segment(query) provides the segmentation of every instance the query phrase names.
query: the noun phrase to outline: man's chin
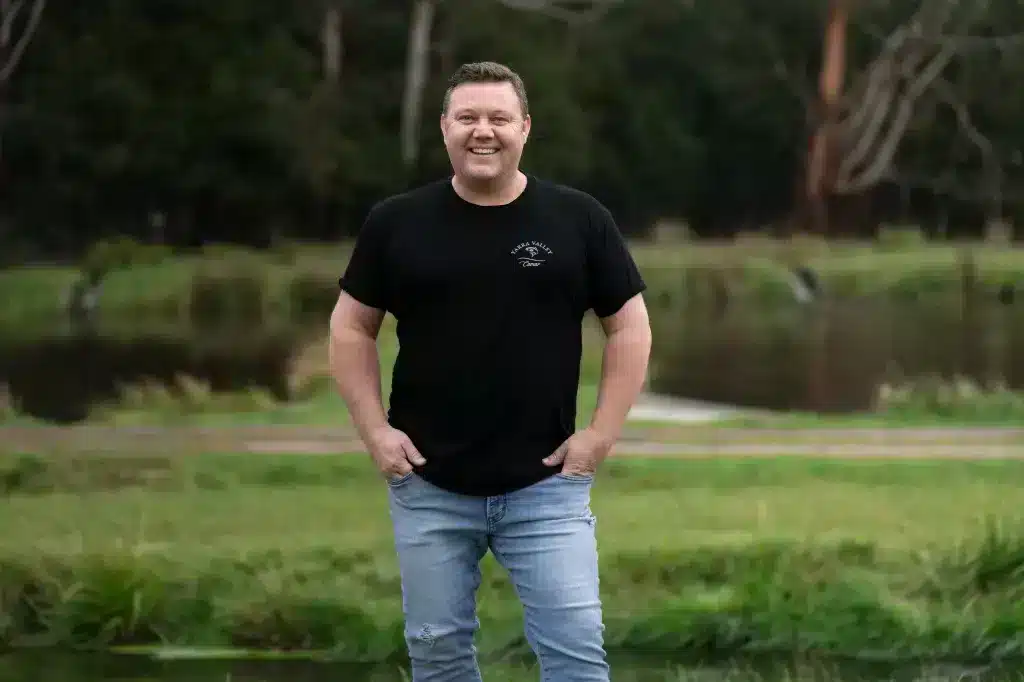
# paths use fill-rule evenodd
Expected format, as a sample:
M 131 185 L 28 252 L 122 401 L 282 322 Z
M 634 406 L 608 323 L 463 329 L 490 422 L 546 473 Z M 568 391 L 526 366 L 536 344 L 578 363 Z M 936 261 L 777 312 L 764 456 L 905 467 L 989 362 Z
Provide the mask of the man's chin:
M 499 169 L 474 169 L 470 168 L 465 170 L 462 177 L 468 182 L 476 184 L 484 184 L 493 182 L 499 179 L 503 175 Z

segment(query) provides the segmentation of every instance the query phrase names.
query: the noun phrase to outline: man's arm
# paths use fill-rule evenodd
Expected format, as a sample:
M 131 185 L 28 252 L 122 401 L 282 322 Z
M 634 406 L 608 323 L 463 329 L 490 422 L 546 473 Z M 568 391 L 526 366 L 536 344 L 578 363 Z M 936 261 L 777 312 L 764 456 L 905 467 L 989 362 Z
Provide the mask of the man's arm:
M 379 356 L 376 341 L 384 316 L 384 311 L 361 303 L 342 290 L 332 314 L 330 322 L 329 361 L 332 374 L 340 394 L 347 405 L 356 427 L 364 442 L 368 442 L 368 437 L 374 430 L 387 425 L 387 417 L 383 406 Z
M 589 427 L 612 443 L 619 438 L 630 410 L 643 388 L 648 368 L 652 339 L 648 313 L 642 294 L 636 294 L 625 303 L 619 311 L 610 316 L 600 319 L 606 338 L 603 354 L 602 374 L 600 382 L 597 405 Z

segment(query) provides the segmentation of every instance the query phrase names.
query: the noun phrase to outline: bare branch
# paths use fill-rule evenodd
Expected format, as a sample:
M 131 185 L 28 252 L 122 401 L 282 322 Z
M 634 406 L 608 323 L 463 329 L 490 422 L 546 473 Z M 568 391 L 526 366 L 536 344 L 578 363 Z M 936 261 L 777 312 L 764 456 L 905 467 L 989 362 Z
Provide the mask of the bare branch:
M 844 194 L 862 191 L 893 175 L 893 164 L 897 151 L 913 120 L 918 101 L 927 93 L 932 92 L 955 112 L 960 130 L 981 153 L 987 174 L 996 187 L 1001 181 L 1001 171 L 992 145 L 973 124 L 964 104 L 958 100 L 952 86 L 940 77 L 954 58 L 968 48 L 984 46 L 1002 48 L 1024 41 L 1024 34 L 995 37 L 963 37 L 967 27 L 985 11 L 976 4 L 968 3 L 966 15 L 954 22 L 954 9 L 961 5 L 961 0 L 924 0 L 910 19 L 884 38 L 879 54 L 861 74 L 854 86 L 844 99 L 836 133 L 839 157 L 834 190 Z M 951 22 L 960 24 L 955 30 L 961 34 L 954 37 L 948 28 Z
M 6 46 L 10 41 L 10 36 L 12 35 L 14 22 L 24 5 L 24 0 L 3 0 L 0 4 L 0 13 L 2 20 L 0 23 L 0 45 Z
M 981 155 L 984 172 L 991 184 L 991 193 L 990 197 L 994 205 L 1001 203 L 1001 186 L 1004 180 L 1003 170 L 999 163 L 994 145 L 974 124 L 967 107 L 957 96 L 951 84 L 940 78 L 935 81 L 933 89 L 941 101 L 952 109 L 957 119 L 959 128 L 967 138 L 979 151 Z
M 859 191 L 877 183 L 891 167 L 897 149 L 913 116 L 914 106 L 922 96 L 948 65 L 954 54 L 953 49 L 944 49 L 932 58 L 928 65 L 910 85 L 900 101 L 891 125 L 887 134 L 871 164 L 860 175 L 857 179 L 849 182 L 845 187 L 845 191 Z M 852 173 L 853 167 L 858 161 L 853 164 L 844 163 L 839 177 L 850 177 L 846 173 Z
M 960 54 L 981 50 L 988 50 L 993 48 L 1001 50 L 1024 47 L 1024 32 L 995 36 L 986 36 L 944 35 L 931 37 L 923 36 L 920 40 L 925 43 L 934 46 L 946 45 L 951 46 Z
M 5 42 L 0 47 L 7 57 L 5 62 L 0 68 L 0 84 L 5 83 L 11 76 L 22 58 L 30 40 L 38 27 L 47 0 L 34 0 L 31 13 L 20 35 L 12 47 L 8 48 L 10 41 L 10 33 L 4 32 Z M 5 15 L 0 29 L 13 30 L 13 17 L 22 7 L 21 1 L 4 5 Z M 11 24 L 7 25 L 9 19 Z
M 862 161 L 865 154 L 844 159 L 839 172 L 840 191 L 850 193 L 864 190 L 876 184 L 890 168 L 898 146 L 911 122 L 917 100 L 924 94 L 940 75 L 955 55 L 955 50 L 946 48 L 933 57 L 929 63 L 913 81 L 901 99 L 888 130 L 870 165 L 856 179 L 852 178 L 855 166 Z

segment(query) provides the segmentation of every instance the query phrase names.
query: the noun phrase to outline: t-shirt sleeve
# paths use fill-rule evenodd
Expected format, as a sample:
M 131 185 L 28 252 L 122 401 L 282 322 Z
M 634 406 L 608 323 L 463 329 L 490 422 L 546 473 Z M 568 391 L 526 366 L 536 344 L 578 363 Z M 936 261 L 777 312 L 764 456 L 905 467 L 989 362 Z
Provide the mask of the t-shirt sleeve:
M 629 300 L 646 289 L 646 285 L 624 238 L 609 210 L 594 199 L 590 213 L 590 223 L 588 233 L 588 273 L 590 296 L 590 306 L 598 317 L 603 318 L 615 314 Z
M 383 215 L 382 207 L 379 203 L 371 209 L 357 236 L 355 245 L 345 271 L 339 280 L 340 288 L 365 305 L 385 311 L 390 309 L 389 283 L 387 261 L 387 254 L 389 239 L 389 225 Z

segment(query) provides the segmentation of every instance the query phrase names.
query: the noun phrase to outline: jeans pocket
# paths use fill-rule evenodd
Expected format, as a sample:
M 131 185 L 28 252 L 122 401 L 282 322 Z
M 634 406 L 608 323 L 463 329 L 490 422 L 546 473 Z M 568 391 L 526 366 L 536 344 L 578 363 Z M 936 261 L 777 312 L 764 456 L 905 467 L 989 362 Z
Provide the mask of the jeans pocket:
M 554 475 L 563 480 L 579 483 L 591 483 L 594 479 L 594 474 L 567 473 L 559 472 Z
M 387 481 L 388 486 L 394 488 L 402 485 L 409 481 L 414 476 L 414 472 L 410 472 L 396 478 L 388 478 Z

